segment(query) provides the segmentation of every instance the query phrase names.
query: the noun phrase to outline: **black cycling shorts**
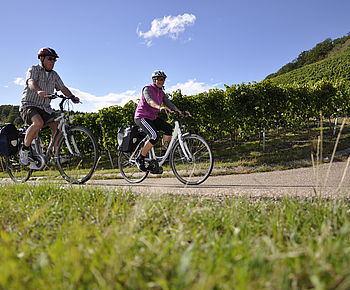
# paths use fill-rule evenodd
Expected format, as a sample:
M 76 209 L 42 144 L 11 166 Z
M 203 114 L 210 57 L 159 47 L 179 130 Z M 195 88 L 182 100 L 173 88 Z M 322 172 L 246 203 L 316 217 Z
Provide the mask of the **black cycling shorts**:
M 159 118 L 154 119 L 156 120 L 152 120 L 145 118 L 138 118 L 140 119 L 135 119 L 135 123 L 150 137 L 150 142 L 154 145 L 156 144 L 159 139 L 159 135 L 158 131 L 163 131 L 165 135 L 171 136 L 172 134 L 172 130 L 173 130 L 171 125 L 165 121 Z

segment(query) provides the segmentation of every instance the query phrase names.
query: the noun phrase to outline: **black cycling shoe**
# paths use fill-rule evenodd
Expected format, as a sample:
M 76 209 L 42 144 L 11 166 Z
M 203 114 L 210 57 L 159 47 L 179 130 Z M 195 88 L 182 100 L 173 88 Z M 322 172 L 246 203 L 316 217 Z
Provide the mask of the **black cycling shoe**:
M 136 164 L 139 170 L 145 172 L 146 172 L 149 170 L 146 168 L 145 161 L 144 157 L 140 156 L 136 159 Z
M 149 164 L 148 168 L 147 168 L 150 173 L 155 174 L 162 174 L 163 172 L 163 168 L 160 166 L 159 165 L 157 161 L 155 160 L 151 160 L 149 163 Z

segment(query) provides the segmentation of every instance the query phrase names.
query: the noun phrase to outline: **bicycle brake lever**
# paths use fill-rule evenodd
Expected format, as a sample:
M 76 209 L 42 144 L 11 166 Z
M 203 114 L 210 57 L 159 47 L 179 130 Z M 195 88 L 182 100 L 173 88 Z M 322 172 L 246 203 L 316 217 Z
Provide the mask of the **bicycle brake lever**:
M 52 100 L 57 98 L 58 97 L 54 94 L 50 94 L 46 96 L 48 97 L 48 98 Z
M 189 111 L 185 111 L 184 113 L 185 117 L 192 117 L 192 116 Z

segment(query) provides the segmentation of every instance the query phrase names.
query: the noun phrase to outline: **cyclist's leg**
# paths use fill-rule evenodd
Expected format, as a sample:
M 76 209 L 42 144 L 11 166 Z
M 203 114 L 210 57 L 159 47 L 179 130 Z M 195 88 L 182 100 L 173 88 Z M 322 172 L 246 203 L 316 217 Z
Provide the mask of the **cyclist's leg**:
M 35 108 L 29 108 L 22 114 L 24 114 L 24 118 L 27 123 L 31 125 L 29 127 L 26 131 L 25 137 L 24 138 L 23 145 L 20 149 L 19 154 L 20 160 L 23 165 L 27 165 L 29 164 L 29 160 L 32 154 L 30 148 L 32 142 L 38 135 L 40 131 L 40 130 L 43 126 L 44 122 L 42 118 Z
M 156 127 L 153 120 L 148 119 L 144 118 L 139 118 L 141 119 L 135 119 L 135 123 L 148 135 L 150 139 L 147 141 L 141 150 L 140 155 L 136 160 L 138 168 L 142 171 L 148 171 L 148 167 L 146 167 L 145 160 L 145 158 L 153 147 L 157 142 L 159 138 L 159 135 Z
M 148 135 L 150 139 L 145 144 L 141 151 L 141 156 L 146 157 L 148 153 L 157 142 L 158 142 L 159 138 L 158 130 L 154 120 L 152 120 L 145 118 L 141 118 L 139 119 L 135 119 L 135 123 Z
M 29 147 L 33 140 L 37 137 L 38 137 L 40 130 L 44 127 L 46 123 L 51 121 L 54 119 L 55 115 L 54 113 L 50 114 L 41 109 L 37 107 L 29 107 L 24 109 L 21 112 L 21 116 L 24 121 L 29 125 L 30 125 L 26 132 L 26 135 L 24 141 L 24 145 L 28 147 Z
M 27 128 L 26 134 L 24 140 L 24 145 L 27 147 L 29 147 L 34 139 L 37 138 L 40 131 L 44 124 L 44 122 L 39 114 L 36 114 L 31 118 L 32 122 L 28 129 Z
M 151 140 L 147 140 L 145 143 L 145 144 L 141 151 L 141 155 L 144 157 L 146 157 L 149 152 L 153 147 L 154 145 L 149 141 Z
M 167 149 L 172 137 L 172 133 L 173 129 L 171 125 L 162 119 L 158 118 L 154 121 L 154 122 L 157 129 L 162 131 L 164 132 L 162 142 L 162 155 L 164 155 L 164 154 Z
M 53 121 L 53 117 L 52 119 L 48 120 L 46 124 L 48 126 L 51 128 L 51 141 L 54 137 L 54 135 L 58 126 L 59 122 L 57 121 Z M 59 138 L 56 138 L 54 145 L 53 143 L 53 148 L 54 152 L 56 151 L 58 143 L 59 140 L 61 135 L 62 135 L 62 133 L 60 130 L 58 137 Z

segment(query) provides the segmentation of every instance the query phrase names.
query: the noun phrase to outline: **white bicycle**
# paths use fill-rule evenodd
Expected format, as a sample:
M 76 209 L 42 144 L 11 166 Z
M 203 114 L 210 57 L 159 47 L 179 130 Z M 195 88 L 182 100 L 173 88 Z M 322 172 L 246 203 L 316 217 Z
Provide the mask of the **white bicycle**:
M 178 180 L 187 185 L 197 185 L 202 183 L 208 178 L 212 171 L 214 162 L 212 152 L 207 142 L 200 136 L 189 133 L 182 133 L 180 126 L 179 119 L 180 114 L 175 114 L 175 125 L 171 140 L 164 156 L 157 156 L 153 147 L 149 153 L 149 157 L 145 158 L 146 167 L 148 164 L 148 168 L 154 168 L 158 166 L 162 166 L 166 161 L 169 158 L 170 167 Z M 148 176 L 149 172 L 141 172 L 136 165 L 136 160 L 139 155 L 145 143 L 149 138 L 147 135 L 137 146 L 133 152 L 119 152 L 118 161 L 119 169 L 124 179 L 131 183 L 140 183 Z
M 20 161 L 19 152 L 12 156 L 6 157 L 6 169 L 11 179 L 16 182 L 26 182 L 31 176 L 33 171 L 43 170 L 49 161 L 56 164 L 59 171 L 63 178 L 69 182 L 75 184 L 82 184 L 89 180 L 96 168 L 99 157 L 99 153 L 98 144 L 93 135 L 87 128 L 80 126 L 74 126 L 70 125 L 70 112 L 66 112 L 63 107 L 65 102 L 69 102 L 71 98 L 56 94 L 53 94 L 48 96 L 52 99 L 61 98 L 60 107 L 60 115 L 53 121 L 60 122 L 51 141 L 45 151 L 44 145 L 41 140 L 40 135 L 34 139 L 31 145 L 32 156 L 30 157 L 28 165 L 23 165 Z M 19 131 L 19 147 L 21 147 L 25 136 L 26 128 L 21 128 Z M 55 154 L 52 149 L 57 141 L 57 146 Z

